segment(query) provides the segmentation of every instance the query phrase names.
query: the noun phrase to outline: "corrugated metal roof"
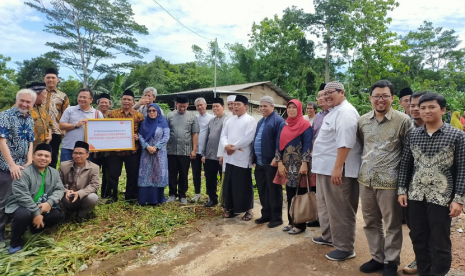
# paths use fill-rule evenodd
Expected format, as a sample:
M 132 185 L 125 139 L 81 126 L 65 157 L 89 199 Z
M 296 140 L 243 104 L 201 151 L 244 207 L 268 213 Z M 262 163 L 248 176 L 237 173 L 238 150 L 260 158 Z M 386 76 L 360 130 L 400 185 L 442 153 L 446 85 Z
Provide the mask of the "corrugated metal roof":
M 260 82 L 250 83 L 225 86 L 217 86 L 215 90 L 219 93 L 224 93 L 235 92 L 259 85 L 266 85 L 280 96 L 287 100 L 288 101 L 292 99 L 292 97 L 291 97 L 280 88 L 270 81 L 264 81 Z M 172 94 L 185 94 L 192 93 L 205 92 L 214 91 L 214 87 L 210 87 L 208 88 L 202 88 L 191 90 L 181 92 L 171 93 Z

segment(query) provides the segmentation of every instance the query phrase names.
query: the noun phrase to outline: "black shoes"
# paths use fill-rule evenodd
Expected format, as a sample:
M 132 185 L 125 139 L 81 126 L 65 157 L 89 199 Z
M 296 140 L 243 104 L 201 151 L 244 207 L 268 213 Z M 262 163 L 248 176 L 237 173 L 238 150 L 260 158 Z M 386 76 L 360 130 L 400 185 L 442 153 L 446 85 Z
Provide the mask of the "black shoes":
M 361 266 L 360 267 L 360 271 L 366 273 L 371 273 L 385 269 L 384 268 L 384 264 L 382 263 L 380 263 L 373 259 L 371 259 L 371 260 L 365 263 Z M 397 275 L 396 273 L 395 275 Z M 383 274 L 384 276 L 384 273 Z
M 383 276 L 396 276 L 398 275 L 397 271 L 399 266 L 392 262 L 388 262 L 390 263 L 384 265 L 383 274 Z
M 305 223 L 307 224 L 307 227 L 320 227 L 320 224 L 318 220 L 309 222 Z
M 255 220 L 256 225 L 257 224 L 261 224 L 270 222 L 270 219 L 261 217 L 261 218 Z
M 270 222 L 267 226 L 270 228 L 274 228 L 283 224 L 282 220 L 281 222 Z
M 207 207 L 212 207 L 217 205 L 219 203 L 215 202 L 208 200 L 210 201 L 206 202 L 204 206 Z

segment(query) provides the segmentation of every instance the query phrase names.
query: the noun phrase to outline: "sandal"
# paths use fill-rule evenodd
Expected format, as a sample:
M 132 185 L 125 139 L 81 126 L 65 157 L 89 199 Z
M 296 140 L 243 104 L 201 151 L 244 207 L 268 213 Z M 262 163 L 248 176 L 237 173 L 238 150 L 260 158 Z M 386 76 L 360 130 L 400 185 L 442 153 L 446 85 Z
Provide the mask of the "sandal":
M 224 211 L 223 216 L 223 218 L 232 218 L 236 216 L 237 215 L 230 211 Z
M 251 211 L 247 211 L 242 218 L 243 221 L 249 221 L 253 218 L 253 214 L 251 213 L 249 212 Z
M 288 234 L 293 235 L 301 234 L 302 233 L 306 231 L 301 229 L 294 230 L 296 229 L 292 229 L 288 231 Z
M 291 230 L 293 228 L 292 225 L 288 225 L 286 226 L 281 230 L 287 232 Z

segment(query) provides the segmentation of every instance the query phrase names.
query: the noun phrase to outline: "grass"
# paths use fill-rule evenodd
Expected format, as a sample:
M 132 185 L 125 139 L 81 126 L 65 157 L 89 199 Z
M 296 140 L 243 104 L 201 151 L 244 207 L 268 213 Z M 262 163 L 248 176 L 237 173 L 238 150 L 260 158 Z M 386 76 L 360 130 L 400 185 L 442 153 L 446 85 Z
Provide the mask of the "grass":
M 123 196 L 120 192 L 121 200 L 109 205 L 100 204 L 91 212 L 91 219 L 81 224 L 77 224 L 71 220 L 67 220 L 65 223 L 49 229 L 38 235 L 31 235 L 27 232 L 24 238 L 25 245 L 23 250 L 13 255 L 7 253 L 8 245 L 0 250 L 0 275 L 75 275 L 84 264 L 89 265 L 96 260 L 103 260 L 120 253 L 132 250 L 148 248 L 164 238 L 168 238 L 178 229 L 188 226 L 194 222 L 207 216 L 220 215 L 220 207 L 207 212 L 205 208 L 182 208 L 179 203 L 164 204 L 158 207 L 133 205 L 122 200 Z M 126 179 L 124 171 L 120 179 L 120 189 L 124 189 Z M 194 194 L 192 180 L 190 180 L 188 195 L 191 198 Z M 205 181 L 202 177 L 202 194 L 205 195 Z

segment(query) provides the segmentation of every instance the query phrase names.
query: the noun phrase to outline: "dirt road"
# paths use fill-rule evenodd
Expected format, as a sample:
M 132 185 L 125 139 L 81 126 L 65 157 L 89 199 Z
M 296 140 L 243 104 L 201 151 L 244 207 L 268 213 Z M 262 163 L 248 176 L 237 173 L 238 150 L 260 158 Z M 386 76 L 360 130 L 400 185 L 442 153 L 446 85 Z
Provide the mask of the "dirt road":
M 240 217 L 229 219 L 221 218 L 203 222 L 187 229 L 175 238 L 177 242 L 155 246 L 148 252 L 131 252 L 96 265 L 80 275 L 98 275 L 103 273 L 109 275 L 135 275 L 139 276 L 150 275 L 289 275 L 322 275 L 326 276 L 359 275 L 366 275 L 359 272 L 359 265 L 371 259 L 363 229 L 364 223 L 359 209 L 357 218 L 356 253 L 356 258 L 342 262 L 334 262 L 326 259 L 325 254 L 331 251 L 333 247 L 317 245 L 312 242 L 311 238 L 320 234 L 319 228 L 307 228 L 306 233 L 295 236 L 291 236 L 282 231 L 282 227 L 271 229 L 265 225 L 257 225 L 253 222 L 243 222 Z M 398 271 L 409 262 L 413 260 L 413 251 L 408 234 L 408 230 L 405 225 L 403 230 L 404 241 L 401 256 L 402 263 Z M 464 250 L 464 234 L 454 233 L 455 243 L 459 243 L 459 255 L 455 254 L 453 258 L 461 258 Z M 465 275 L 465 267 L 462 260 L 454 260 L 455 267 L 450 275 Z M 257 201 L 254 211 L 255 215 L 254 219 L 259 217 L 261 207 Z M 287 218 L 284 209 L 282 218 Z M 114 266 L 119 266 L 116 272 Z

